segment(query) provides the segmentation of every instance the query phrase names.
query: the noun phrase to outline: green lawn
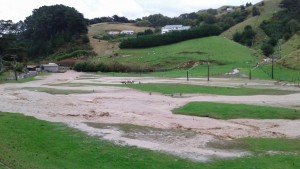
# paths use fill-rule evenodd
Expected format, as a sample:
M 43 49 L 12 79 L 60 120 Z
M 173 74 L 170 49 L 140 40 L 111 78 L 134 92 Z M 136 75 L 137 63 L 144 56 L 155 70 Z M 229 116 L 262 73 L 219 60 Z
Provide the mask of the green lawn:
M 236 159 L 218 160 L 207 163 L 198 163 L 151 151 L 132 147 L 122 146 L 118 146 L 98 138 L 92 137 L 59 123 L 52 123 L 43 121 L 17 114 L 4 113 L 0 113 L 0 167 L 4 165 L 10 168 L 20 168 L 24 169 L 41 168 L 45 169 L 64 168 L 80 169 L 83 168 L 119 169 L 161 169 L 198 169 L 254 169 L 295 169 L 300 167 L 300 149 L 300 139 L 254 139 L 250 138 L 237 140 L 240 144 L 231 143 L 231 146 L 235 146 L 252 152 L 254 156 L 245 157 Z M 222 148 L 226 149 L 226 141 L 225 144 L 217 144 L 218 148 Z M 268 154 L 267 151 L 272 151 L 274 154 Z M 216 147 L 215 143 L 208 146 Z
M 179 114 L 197 116 L 204 117 L 208 117 L 218 119 L 245 119 L 243 118 L 250 119 L 300 119 L 300 110 L 291 109 L 283 108 L 279 108 L 263 106 L 259 106 L 240 104 L 215 103 L 211 102 L 193 102 L 186 105 L 180 108 L 173 110 L 174 113 Z

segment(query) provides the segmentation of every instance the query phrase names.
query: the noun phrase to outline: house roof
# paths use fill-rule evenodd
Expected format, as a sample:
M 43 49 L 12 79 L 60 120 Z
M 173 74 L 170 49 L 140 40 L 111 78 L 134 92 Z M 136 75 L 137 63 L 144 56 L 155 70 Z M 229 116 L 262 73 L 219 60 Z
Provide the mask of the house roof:
M 55 63 L 48 63 L 50 64 L 45 64 L 42 66 L 46 67 L 49 66 L 47 67 L 52 67 L 59 66 Z

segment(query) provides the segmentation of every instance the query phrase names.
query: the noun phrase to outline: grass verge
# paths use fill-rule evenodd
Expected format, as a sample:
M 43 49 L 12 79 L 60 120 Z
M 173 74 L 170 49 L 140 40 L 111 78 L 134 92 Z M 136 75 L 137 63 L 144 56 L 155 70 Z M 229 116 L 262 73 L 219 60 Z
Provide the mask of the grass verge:
M 250 119 L 300 119 L 300 111 L 298 110 L 283 108 L 279 108 L 263 106 L 259 106 L 240 104 L 212 103 L 214 102 L 193 102 L 172 111 L 176 114 L 190 115 L 194 116 L 207 117 L 218 119 L 245 119 L 243 118 Z

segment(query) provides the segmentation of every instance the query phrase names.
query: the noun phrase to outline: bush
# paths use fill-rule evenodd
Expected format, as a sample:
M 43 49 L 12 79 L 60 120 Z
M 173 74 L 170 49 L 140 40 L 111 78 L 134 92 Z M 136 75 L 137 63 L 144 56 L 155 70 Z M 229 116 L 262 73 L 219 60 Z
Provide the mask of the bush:
M 237 32 L 233 35 L 233 40 L 244 45 L 248 46 L 252 46 L 252 42 L 255 37 L 256 33 L 255 32 L 252 28 L 252 27 L 248 25 L 243 29 L 245 30 L 241 33 Z
M 80 62 L 75 64 L 74 69 L 74 70 L 78 71 L 87 72 L 117 72 L 121 73 L 132 72 L 150 72 L 154 71 L 153 69 L 149 68 L 145 68 L 139 67 L 136 65 L 128 65 L 122 64 L 116 61 L 115 62 L 109 63 L 103 63 L 85 62 Z
M 82 38 L 82 43 L 86 44 L 90 42 L 89 39 L 90 38 L 86 35 L 84 35 L 80 38 Z
M 273 46 L 268 43 L 264 43 L 261 48 L 261 50 L 262 50 L 264 55 L 267 56 L 269 56 L 274 53 L 274 49 Z
M 68 50 L 70 51 L 58 52 L 50 56 L 51 60 L 61 61 L 62 60 L 72 58 L 77 58 L 83 56 L 88 56 L 93 55 L 93 52 L 91 52 L 84 50 L 78 50 L 72 51 L 74 50 Z

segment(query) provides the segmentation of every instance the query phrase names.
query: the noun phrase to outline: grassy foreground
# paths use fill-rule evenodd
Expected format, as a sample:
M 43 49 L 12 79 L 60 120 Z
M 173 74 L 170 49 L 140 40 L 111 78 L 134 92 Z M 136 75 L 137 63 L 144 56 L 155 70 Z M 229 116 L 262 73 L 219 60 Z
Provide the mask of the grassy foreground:
M 10 168 L 26 168 L 30 169 L 35 168 L 51 169 L 56 168 L 68 168 L 72 169 L 79 168 L 79 169 L 86 168 L 116 169 L 121 168 L 151 168 L 155 169 L 160 168 L 199 168 L 198 164 L 171 156 L 165 155 L 147 150 L 130 147 L 120 147 L 94 137 L 90 137 L 76 130 L 71 129 L 62 124 L 48 122 L 37 120 L 31 117 L 27 117 L 17 114 L 0 113 L 0 162 L 9 167 Z
M 249 150 L 256 155 L 232 160 L 218 160 L 208 163 L 197 163 L 180 159 L 176 157 L 142 149 L 131 147 L 125 147 L 117 146 L 97 138 L 88 136 L 76 130 L 69 128 L 62 124 L 57 123 L 53 123 L 37 120 L 31 117 L 27 117 L 18 114 L 0 113 L 0 167 L 19 168 L 29 169 L 36 168 L 70 168 L 74 169 L 79 168 L 124 169 L 137 169 L 146 168 L 156 169 L 160 168 L 165 169 L 169 168 L 174 169 L 198 169 L 231 169 L 233 168 L 250 169 L 254 168 L 259 169 L 295 169 L 300 167 L 300 139 L 252 139 L 250 138 L 238 140 L 238 144 L 230 142 L 223 144 L 213 144 L 209 146 L 226 149 L 228 146 Z M 273 154 L 266 154 L 267 151 L 274 152 Z
M 240 119 L 244 118 L 251 119 L 300 119 L 300 111 L 298 110 L 282 108 L 269 107 L 265 106 L 259 106 L 240 104 L 212 103 L 214 102 L 194 102 L 186 105 L 180 108 L 174 110 L 173 112 L 177 114 L 190 115 L 194 116 L 207 117 L 218 119 Z

